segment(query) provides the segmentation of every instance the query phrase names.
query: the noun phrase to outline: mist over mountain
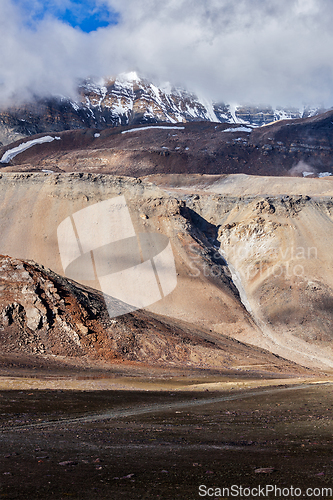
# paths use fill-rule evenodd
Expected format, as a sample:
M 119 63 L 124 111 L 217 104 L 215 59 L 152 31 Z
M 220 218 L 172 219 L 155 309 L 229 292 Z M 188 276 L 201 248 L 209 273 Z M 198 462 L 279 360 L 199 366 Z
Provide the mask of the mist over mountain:
M 36 99 L 32 102 L 9 107 L 0 111 L 0 140 L 3 145 L 34 134 L 49 132 L 57 132 L 73 129 L 93 128 L 101 130 L 111 127 L 149 123 L 179 123 L 206 121 L 220 123 L 238 123 L 257 127 L 282 119 L 294 119 L 314 116 L 325 110 L 313 107 L 288 108 L 265 106 L 234 105 L 224 102 L 216 102 L 169 84 L 158 87 L 148 80 L 138 76 L 134 71 L 114 77 L 95 81 L 91 79 L 86 80 L 79 85 L 77 98 L 53 96 L 42 99 Z
M 98 78 L 133 70 L 155 82 L 158 87 L 167 80 L 216 102 L 263 104 L 299 107 L 305 105 L 331 107 L 333 102 L 332 60 L 331 56 L 333 5 L 327 0 L 257 0 L 253 1 L 207 0 L 201 4 L 186 0 L 160 2 L 156 0 L 87 2 L 91 5 L 86 11 L 87 16 L 94 16 L 103 7 L 102 25 L 96 25 L 89 29 L 83 27 L 82 19 L 74 20 L 72 15 L 83 2 L 57 0 L 53 2 L 11 0 L 0 3 L 1 34 L 2 50 L 0 56 L 0 104 L 6 106 L 33 100 L 35 95 L 46 98 L 51 95 L 75 96 L 78 82 L 90 76 Z

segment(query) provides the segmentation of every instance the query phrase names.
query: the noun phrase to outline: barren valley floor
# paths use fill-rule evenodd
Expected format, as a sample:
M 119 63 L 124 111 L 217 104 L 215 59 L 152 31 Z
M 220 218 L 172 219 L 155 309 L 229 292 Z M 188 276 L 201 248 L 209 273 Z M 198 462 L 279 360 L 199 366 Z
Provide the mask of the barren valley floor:
M 148 499 L 200 499 L 198 486 L 202 485 L 201 493 L 209 489 L 239 487 L 252 488 L 274 485 L 279 488 L 301 488 L 303 493 L 309 488 L 316 491 L 332 487 L 333 466 L 331 441 L 333 428 L 332 417 L 333 397 L 331 376 L 294 378 L 266 379 L 259 376 L 229 376 L 215 373 L 205 377 L 201 374 L 179 372 L 174 378 L 162 373 L 153 379 L 124 376 L 120 372 L 116 378 L 127 390 L 91 390 L 93 379 L 98 383 L 104 380 L 100 374 L 79 376 L 80 390 L 43 389 L 27 388 L 23 377 L 21 390 L 0 390 L 1 426 L 0 498 L 17 499 Z M 53 376 L 65 385 L 69 375 L 65 373 L 65 377 Z M 205 498 L 228 498 L 213 494 Z M 34 380 L 42 380 L 39 374 Z M 277 498 L 272 494 L 266 498 Z M 293 498 L 286 495 L 280 498 Z

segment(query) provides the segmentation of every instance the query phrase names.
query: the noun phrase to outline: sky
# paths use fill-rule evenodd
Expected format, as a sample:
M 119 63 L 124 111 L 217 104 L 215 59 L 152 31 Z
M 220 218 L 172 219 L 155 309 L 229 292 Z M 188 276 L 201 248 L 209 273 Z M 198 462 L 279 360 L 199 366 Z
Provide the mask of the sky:
M 25 18 L 25 24 L 32 29 L 37 28 L 46 19 L 51 16 L 68 25 L 87 33 L 103 28 L 117 24 L 118 20 L 118 14 L 104 2 L 98 2 L 94 0 L 70 0 L 66 1 L 48 0 L 39 1 L 23 0 L 13 0 L 13 4 L 19 7 Z
M 157 84 L 171 83 L 215 101 L 236 104 L 260 104 L 288 106 L 321 105 L 327 108 L 333 106 L 333 0 L 82 0 L 0 0 L 0 105 L 4 106 L 51 94 L 74 97 L 79 81 L 88 77 L 97 79 L 133 71 Z

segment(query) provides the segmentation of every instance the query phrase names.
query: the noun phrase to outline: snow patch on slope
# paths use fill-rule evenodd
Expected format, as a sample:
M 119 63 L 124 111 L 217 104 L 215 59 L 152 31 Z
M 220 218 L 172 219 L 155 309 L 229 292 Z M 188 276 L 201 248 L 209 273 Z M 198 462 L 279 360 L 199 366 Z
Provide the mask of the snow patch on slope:
M 214 110 L 213 106 L 212 101 L 206 99 L 202 97 L 198 99 L 199 103 L 202 104 L 206 111 L 207 116 L 209 121 L 219 123 L 220 121 L 217 117 Z
M 168 129 L 184 130 L 185 128 L 186 127 L 172 126 L 149 126 L 145 127 L 135 128 L 123 131 L 120 133 L 124 134 L 126 133 L 139 131 L 151 129 L 161 129 L 170 130 Z
M 249 133 L 252 132 L 252 128 L 246 127 L 238 127 L 236 128 L 229 128 L 222 131 L 225 132 L 245 132 Z
M 319 179 L 320 178 L 327 177 L 332 175 L 332 173 L 328 172 L 322 172 L 318 174 Z
M 60 137 L 57 137 L 45 136 L 40 138 L 25 142 L 16 147 L 6 151 L 3 155 L 0 161 L 0 163 L 7 163 L 13 158 L 17 155 L 26 150 L 37 144 L 40 144 L 54 141 L 55 139 L 60 141 Z
M 239 106 L 234 104 L 230 104 L 229 106 L 229 110 L 233 120 L 235 124 L 241 124 L 248 125 L 248 122 L 242 119 L 236 117 L 236 113 L 237 109 Z

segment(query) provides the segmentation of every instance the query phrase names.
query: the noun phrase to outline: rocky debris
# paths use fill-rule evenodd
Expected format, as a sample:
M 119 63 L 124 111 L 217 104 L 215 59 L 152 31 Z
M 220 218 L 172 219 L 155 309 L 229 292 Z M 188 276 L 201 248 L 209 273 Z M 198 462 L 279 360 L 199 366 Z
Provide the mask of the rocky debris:
M 266 215 L 277 213 L 275 214 L 279 216 L 296 217 L 306 205 L 310 202 L 311 198 L 306 195 L 283 195 L 275 198 L 271 197 L 264 198 L 257 202 L 254 211 L 259 214 L 268 214 Z
M 0 318 L 1 324 L 1 341 L 3 349 L 18 350 L 27 353 L 46 353 L 62 355 L 76 355 L 82 350 L 85 340 L 82 345 L 80 337 L 90 332 L 85 325 L 86 320 L 93 315 L 94 307 L 89 307 L 88 311 L 71 298 L 61 286 L 61 284 L 54 281 L 55 275 L 49 274 L 41 267 L 36 266 L 32 263 L 24 262 L 6 257 L 2 257 L 0 270 L 1 280 L 1 301 L 2 310 Z M 72 305 L 73 311 L 67 308 Z
M 280 206 L 286 211 L 288 215 L 292 216 L 292 217 L 297 215 L 305 206 L 310 200 L 310 196 L 290 196 L 286 195 L 286 196 L 281 197 L 281 202 Z
M 258 468 L 254 470 L 254 473 L 259 474 L 269 474 L 275 471 L 276 469 L 273 467 L 266 467 L 264 468 Z
M 268 198 L 267 198 L 257 202 L 256 206 L 256 210 L 258 213 L 259 214 L 267 213 L 269 214 L 273 214 L 275 211 L 274 205 L 272 204 Z
M 289 218 L 297 218 L 303 209 L 311 204 L 311 199 L 307 196 L 287 196 L 273 197 L 256 200 L 249 204 L 250 213 L 240 220 L 233 222 L 227 222 L 219 226 L 217 238 L 221 244 L 224 251 L 227 251 L 227 247 L 232 245 L 235 250 L 237 244 L 247 244 L 247 252 L 239 251 L 239 255 L 241 255 L 245 258 L 246 254 L 251 258 L 262 253 L 266 255 L 265 264 L 269 258 L 269 254 L 275 254 L 279 253 L 279 246 L 278 239 L 289 226 L 287 222 Z
M 238 241 L 244 241 L 257 240 L 259 245 L 260 239 L 261 237 L 268 238 L 274 236 L 275 230 L 282 224 L 267 220 L 261 217 L 257 217 L 249 221 L 227 224 L 226 224 L 219 227 L 218 234 L 218 241 L 224 244 L 234 244 Z
M 38 264 L 11 258 L 7 256 L 0 256 L 0 344 L 2 353 L 46 355 L 101 360 L 112 362 L 130 361 L 149 364 L 195 367 L 230 367 L 245 357 L 248 365 L 267 362 L 267 369 L 273 371 L 287 368 L 293 371 L 301 369 L 260 349 L 241 344 L 227 337 L 216 335 L 188 324 L 139 311 L 112 319 L 109 316 L 101 293 L 64 278 Z

